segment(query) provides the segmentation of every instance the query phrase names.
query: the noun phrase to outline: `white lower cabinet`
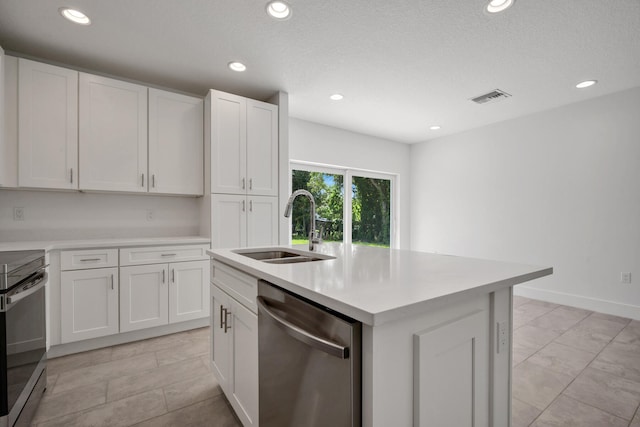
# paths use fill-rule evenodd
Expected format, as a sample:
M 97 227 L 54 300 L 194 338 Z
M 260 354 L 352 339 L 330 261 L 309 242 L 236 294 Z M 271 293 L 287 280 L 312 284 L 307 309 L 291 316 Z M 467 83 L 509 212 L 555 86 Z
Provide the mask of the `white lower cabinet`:
M 118 300 L 119 288 L 117 267 L 66 271 L 61 272 L 61 342 L 66 343 L 105 336 L 118 333 Z
M 207 292 L 208 264 L 206 260 L 161 264 L 126 266 L 120 268 L 121 289 L 120 296 L 120 330 L 124 332 L 204 317 L 208 316 Z
M 211 330 L 212 346 L 210 356 L 212 367 L 224 393 L 244 426 L 258 426 L 258 324 L 257 315 L 254 308 L 249 308 L 239 302 L 215 284 L 211 284 Z M 225 282 L 225 289 L 241 283 Z M 219 280 L 214 271 L 214 280 L 220 284 Z
M 120 318 L 120 331 L 125 332 L 168 324 L 168 297 L 167 264 L 148 265 L 121 267 Z
M 127 332 L 200 319 L 209 318 L 209 278 L 210 266 L 206 251 L 209 244 L 183 244 L 185 245 L 132 247 L 122 248 L 98 248 L 60 251 L 60 344 L 101 337 L 122 332 Z M 57 317 L 50 322 L 55 328 Z

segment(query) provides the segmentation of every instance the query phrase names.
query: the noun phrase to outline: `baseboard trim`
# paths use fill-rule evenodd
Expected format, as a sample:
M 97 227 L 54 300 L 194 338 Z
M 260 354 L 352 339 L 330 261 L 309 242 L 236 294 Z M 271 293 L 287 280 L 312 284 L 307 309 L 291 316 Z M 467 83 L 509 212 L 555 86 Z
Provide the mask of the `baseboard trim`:
M 586 297 L 578 295 L 552 291 L 531 287 L 524 285 L 519 285 L 514 287 L 514 295 L 526 297 L 579 308 L 622 317 L 640 320 L 640 306 L 631 305 L 617 302 Z
M 47 353 L 47 358 L 53 358 L 115 345 L 142 340 L 203 327 L 210 325 L 209 317 L 198 319 L 162 326 L 123 333 L 97 338 L 57 345 L 50 347 Z

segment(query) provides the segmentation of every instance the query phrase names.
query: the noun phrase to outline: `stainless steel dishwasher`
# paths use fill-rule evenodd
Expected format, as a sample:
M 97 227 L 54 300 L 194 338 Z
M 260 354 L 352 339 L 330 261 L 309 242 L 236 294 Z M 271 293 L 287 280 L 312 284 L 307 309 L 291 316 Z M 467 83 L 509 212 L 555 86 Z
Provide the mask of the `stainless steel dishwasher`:
M 361 323 L 260 280 L 258 288 L 259 386 L 259 423 L 261 427 L 321 427 L 361 426 Z

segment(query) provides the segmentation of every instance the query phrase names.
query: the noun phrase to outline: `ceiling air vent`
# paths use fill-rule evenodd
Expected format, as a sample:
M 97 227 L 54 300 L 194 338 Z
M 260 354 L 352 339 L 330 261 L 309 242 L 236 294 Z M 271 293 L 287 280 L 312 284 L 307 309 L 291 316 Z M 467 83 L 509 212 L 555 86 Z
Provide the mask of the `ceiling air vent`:
M 490 102 L 494 102 L 510 97 L 511 95 L 503 91 L 497 89 L 490 92 L 471 99 L 474 102 L 480 104 L 485 104 Z

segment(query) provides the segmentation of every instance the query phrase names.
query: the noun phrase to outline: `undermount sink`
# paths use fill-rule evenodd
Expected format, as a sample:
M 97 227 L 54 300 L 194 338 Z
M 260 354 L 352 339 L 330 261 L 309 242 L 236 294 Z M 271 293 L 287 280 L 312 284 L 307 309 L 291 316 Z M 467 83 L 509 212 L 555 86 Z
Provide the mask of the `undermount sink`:
M 315 254 L 311 252 L 295 252 L 288 250 L 275 249 L 271 250 L 259 249 L 261 250 L 237 250 L 233 252 L 260 261 L 273 264 L 282 264 L 299 263 L 335 259 L 335 257 L 325 255 Z

